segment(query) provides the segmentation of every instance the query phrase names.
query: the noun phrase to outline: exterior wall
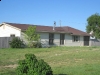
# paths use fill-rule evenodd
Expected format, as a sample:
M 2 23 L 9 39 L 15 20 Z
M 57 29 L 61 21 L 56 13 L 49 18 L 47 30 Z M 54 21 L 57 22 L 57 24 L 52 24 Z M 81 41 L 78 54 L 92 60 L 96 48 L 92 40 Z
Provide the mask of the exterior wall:
M 67 34 L 65 36 L 65 46 L 84 46 L 83 36 L 80 36 L 80 41 L 78 42 L 73 42 L 72 40 L 72 36 Z
M 42 43 L 43 44 L 49 45 L 49 33 L 39 33 L 40 35 L 40 40 Z
M 59 46 L 60 44 L 60 34 L 55 33 L 54 36 L 54 45 Z
M 40 35 L 40 39 L 41 43 L 45 46 L 48 46 L 49 44 L 49 33 L 41 33 L 43 32 L 39 33 Z M 60 44 L 60 34 L 54 34 L 54 45 L 57 46 Z
M 80 41 L 78 42 L 73 42 L 72 40 L 72 36 L 68 34 L 65 34 L 65 36 L 64 45 L 61 45 L 62 46 L 84 46 L 84 40 L 83 36 L 80 36 Z M 40 38 L 41 42 L 47 45 L 49 45 L 49 33 L 38 33 L 40 34 Z M 59 33 L 54 33 L 54 45 L 56 46 L 60 46 L 60 35 Z
M 17 37 L 20 37 L 21 35 L 21 30 L 15 27 L 5 24 L 5 25 L 0 26 L 0 37 L 10 37 L 11 34 L 13 34 Z
M 20 38 L 25 42 L 23 43 L 28 44 L 29 42 L 27 39 L 27 35 L 23 32 L 21 32 L 21 37 Z
M 41 43 L 45 45 L 49 45 L 49 33 L 37 33 L 40 34 L 40 39 Z M 26 39 L 27 35 L 23 32 L 21 32 L 21 37 L 20 38 L 27 44 L 30 42 Z
M 72 40 L 72 36 L 68 34 L 65 34 L 65 36 L 64 45 L 61 45 L 62 46 L 84 46 L 84 36 L 80 36 L 80 41 L 78 42 L 73 42 Z M 46 46 L 49 45 L 49 33 L 44 33 L 40 32 L 42 33 L 37 33 L 40 34 L 40 40 L 42 44 Z M 59 33 L 54 33 L 54 45 L 56 46 L 60 46 L 60 35 Z M 29 42 L 25 39 L 25 35 L 22 31 L 21 33 L 21 37 L 24 41 L 25 43 Z

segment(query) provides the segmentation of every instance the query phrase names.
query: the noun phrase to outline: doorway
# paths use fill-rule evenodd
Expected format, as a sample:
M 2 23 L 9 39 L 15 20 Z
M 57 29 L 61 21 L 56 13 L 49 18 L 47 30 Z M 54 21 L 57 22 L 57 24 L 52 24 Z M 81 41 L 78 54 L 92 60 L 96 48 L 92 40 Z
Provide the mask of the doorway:
M 84 36 L 84 46 L 89 46 L 89 40 L 90 36 Z
M 60 34 L 60 45 L 64 45 L 65 34 Z

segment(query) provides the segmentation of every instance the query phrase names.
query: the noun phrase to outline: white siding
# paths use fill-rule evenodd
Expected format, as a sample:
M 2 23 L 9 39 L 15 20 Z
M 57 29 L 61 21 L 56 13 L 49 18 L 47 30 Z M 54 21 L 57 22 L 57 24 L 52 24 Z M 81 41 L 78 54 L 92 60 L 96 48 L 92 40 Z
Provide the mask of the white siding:
M 0 37 L 10 37 L 11 34 L 13 34 L 18 37 L 22 36 L 21 35 L 21 30 L 15 27 L 8 25 L 5 24 L 5 25 L 0 26 Z

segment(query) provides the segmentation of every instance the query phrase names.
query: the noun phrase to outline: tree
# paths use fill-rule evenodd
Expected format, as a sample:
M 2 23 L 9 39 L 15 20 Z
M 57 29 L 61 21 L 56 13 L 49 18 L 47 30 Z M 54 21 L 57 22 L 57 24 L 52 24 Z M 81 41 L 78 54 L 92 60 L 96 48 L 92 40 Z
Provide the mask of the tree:
M 29 26 L 25 33 L 27 36 L 26 37 L 29 42 L 30 45 L 33 41 L 38 41 L 40 37 L 39 33 L 38 35 L 36 31 L 36 26 Z
M 36 26 L 29 26 L 27 30 L 26 29 L 26 34 L 28 37 L 27 36 L 28 41 L 38 41 L 39 39 L 39 34 L 37 34 L 36 30 Z
M 100 38 L 100 15 L 97 13 L 92 15 L 87 19 L 88 25 L 87 24 L 86 28 L 87 33 L 91 33 L 89 32 L 93 31 L 93 36 L 97 37 L 95 38 Z

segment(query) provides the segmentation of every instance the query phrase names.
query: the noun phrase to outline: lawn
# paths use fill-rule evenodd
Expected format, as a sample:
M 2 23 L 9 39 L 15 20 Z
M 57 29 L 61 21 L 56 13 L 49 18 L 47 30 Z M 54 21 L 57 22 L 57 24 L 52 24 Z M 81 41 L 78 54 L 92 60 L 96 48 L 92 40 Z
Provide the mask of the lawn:
M 25 58 L 24 55 L 28 53 L 32 53 L 36 55 L 37 57 L 37 59 L 44 59 L 44 61 L 48 63 L 51 67 L 53 71 L 53 74 L 56 75 L 100 75 L 100 47 L 54 47 L 52 48 L 33 48 L 17 49 L 0 49 L 0 75 L 16 75 L 16 74 L 15 70 L 17 66 L 18 60 L 24 59 Z

